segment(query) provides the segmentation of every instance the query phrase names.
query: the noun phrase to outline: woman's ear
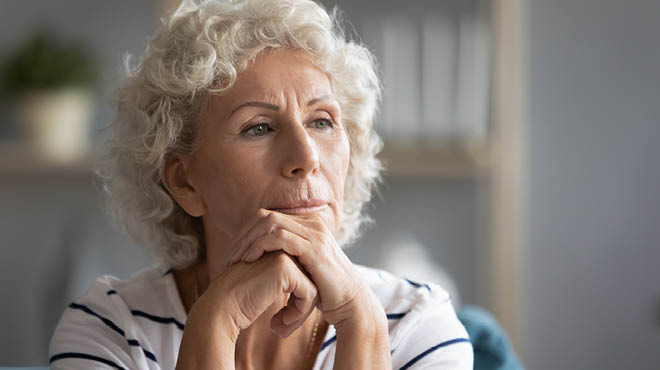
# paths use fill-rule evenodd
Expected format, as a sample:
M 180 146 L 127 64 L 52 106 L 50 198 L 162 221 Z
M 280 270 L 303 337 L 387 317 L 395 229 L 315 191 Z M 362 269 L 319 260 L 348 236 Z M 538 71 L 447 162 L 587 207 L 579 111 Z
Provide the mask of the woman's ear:
M 188 159 L 177 155 L 172 155 L 167 158 L 164 169 L 164 180 L 167 188 L 170 194 L 181 208 L 192 217 L 199 217 L 206 213 L 207 207 L 198 189 L 193 184 L 189 172 Z

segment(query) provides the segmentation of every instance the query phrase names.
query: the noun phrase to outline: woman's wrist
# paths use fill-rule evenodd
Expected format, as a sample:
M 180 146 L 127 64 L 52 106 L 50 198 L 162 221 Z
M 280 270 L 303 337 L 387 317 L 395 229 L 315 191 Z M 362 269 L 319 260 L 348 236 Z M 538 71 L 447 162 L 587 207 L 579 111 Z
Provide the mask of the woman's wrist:
M 215 307 L 211 312 L 208 305 L 195 304 L 191 309 L 188 315 L 177 361 L 176 369 L 214 369 L 233 370 L 235 366 L 234 359 L 236 344 L 240 331 L 232 317 L 221 309 Z
M 235 343 L 236 343 L 229 331 L 208 327 L 198 327 L 192 330 L 194 328 L 187 323 L 181 343 L 178 356 L 176 370 L 189 369 L 212 369 L 233 370 L 235 367 L 234 361 L 235 355 Z
M 204 304 L 201 297 L 193 306 L 188 314 L 186 328 L 190 325 L 194 325 L 201 334 L 207 334 L 215 339 L 221 339 L 235 345 L 237 341 L 241 329 L 236 323 L 229 310 L 222 307 L 218 304 Z
M 334 324 L 335 329 L 338 337 L 343 334 L 353 335 L 356 333 L 362 333 L 366 335 L 374 335 L 381 334 L 384 330 L 386 337 L 388 332 L 387 318 L 384 310 L 378 299 L 372 291 L 367 288 L 362 295 L 355 299 L 346 318 L 340 322 Z
M 350 317 L 335 325 L 337 339 L 334 369 L 340 369 L 350 368 L 355 370 L 366 369 L 391 369 L 391 363 L 388 328 L 386 314 L 376 296 L 372 293 L 361 299 L 358 305 L 354 306 L 354 313 Z

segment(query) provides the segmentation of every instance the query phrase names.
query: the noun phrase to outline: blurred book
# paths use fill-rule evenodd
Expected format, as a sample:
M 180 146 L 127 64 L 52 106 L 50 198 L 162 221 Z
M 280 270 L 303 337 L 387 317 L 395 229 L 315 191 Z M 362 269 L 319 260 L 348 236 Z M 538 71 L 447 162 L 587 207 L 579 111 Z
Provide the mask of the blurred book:
M 435 10 L 421 16 L 393 14 L 367 16 L 362 19 L 360 29 L 363 40 L 374 53 L 380 64 L 384 88 L 382 109 L 376 128 L 388 144 L 405 148 L 425 147 L 431 149 L 454 147 L 463 143 L 473 144 L 486 142 L 488 136 L 491 64 L 490 10 L 485 0 L 477 0 L 439 11 Z

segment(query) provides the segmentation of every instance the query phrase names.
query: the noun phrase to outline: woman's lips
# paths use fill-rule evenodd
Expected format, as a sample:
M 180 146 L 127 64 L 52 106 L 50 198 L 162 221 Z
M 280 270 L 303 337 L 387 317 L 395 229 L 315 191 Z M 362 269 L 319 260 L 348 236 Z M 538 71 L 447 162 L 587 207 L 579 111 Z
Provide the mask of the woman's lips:
M 283 213 L 293 215 L 303 215 L 316 213 L 322 211 L 328 204 L 321 204 L 323 205 L 305 206 L 294 207 L 280 208 L 273 208 L 272 210 Z

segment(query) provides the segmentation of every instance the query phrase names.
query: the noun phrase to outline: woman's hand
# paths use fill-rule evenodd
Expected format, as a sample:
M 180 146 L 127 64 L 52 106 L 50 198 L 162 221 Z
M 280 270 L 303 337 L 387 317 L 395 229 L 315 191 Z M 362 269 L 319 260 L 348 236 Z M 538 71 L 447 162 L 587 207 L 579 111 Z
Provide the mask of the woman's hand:
M 248 264 L 239 264 L 225 271 L 216 278 L 191 309 L 191 313 L 197 309 L 204 310 L 216 308 L 223 310 L 227 317 L 231 317 L 235 327 L 239 331 L 249 327 L 270 307 L 275 304 L 282 306 L 288 295 L 288 304 L 270 320 L 270 327 L 282 337 L 287 337 L 301 325 L 312 312 L 318 300 L 318 295 L 316 287 L 300 268 L 295 259 L 281 251 L 266 254 L 258 261 Z
M 284 251 L 291 256 L 295 256 L 316 286 L 320 299 L 317 307 L 321 310 L 325 320 L 335 326 L 337 339 L 334 369 L 391 369 L 388 328 L 385 312 L 377 297 L 362 281 L 355 267 L 341 249 L 320 215 L 290 215 L 272 211 L 260 210 L 258 219 L 250 223 L 239 233 L 233 252 L 228 259 L 227 265 L 240 261 L 251 262 L 260 260 L 265 252 Z
M 248 264 L 240 263 L 225 271 L 217 277 L 197 300 L 189 311 L 177 361 L 177 369 L 234 369 L 235 347 L 240 331 L 250 326 L 272 306 L 283 307 L 288 296 L 288 304 L 270 319 L 270 328 L 283 338 L 287 337 L 299 327 L 313 311 L 317 302 L 317 289 L 291 256 L 281 251 L 266 254 L 256 262 Z
M 217 276 L 191 309 L 182 341 L 177 368 L 214 368 L 233 368 L 235 342 L 240 331 L 250 326 L 274 304 L 283 308 L 271 318 L 270 327 L 282 337 L 287 337 L 304 323 L 315 307 L 319 308 L 327 322 L 335 326 L 337 337 L 337 349 L 335 357 L 335 368 L 348 368 L 363 369 L 372 368 L 387 369 L 391 367 L 386 316 L 378 298 L 362 281 L 355 267 L 341 249 L 319 215 L 294 216 L 265 210 L 261 210 L 256 218 L 244 226 L 235 239 L 234 252 L 228 259 L 229 268 Z M 289 299 L 285 307 L 283 301 L 290 292 Z M 227 367 L 216 364 L 227 363 Z
M 355 315 L 357 310 L 379 312 L 383 313 L 378 301 L 368 287 L 363 284 L 355 267 L 342 250 L 319 214 L 299 215 L 292 215 L 261 209 L 255 220 L 245 225 L 235 239 L 237 241 L 228 259 L 227 266 L 240 261 L 249 262 L 258 261 L 265 252 L 282 251 L 296 258 L 317 288 L 320 300 L 317 306 L 322 312 L 325 319 L 328 323 L 336 326 Z M 362 304 L 358 306 L 358 298 Z M 289 320 L 285 315 L 285 323 Z M 363 305 L 368 301 L 368 307 Z

